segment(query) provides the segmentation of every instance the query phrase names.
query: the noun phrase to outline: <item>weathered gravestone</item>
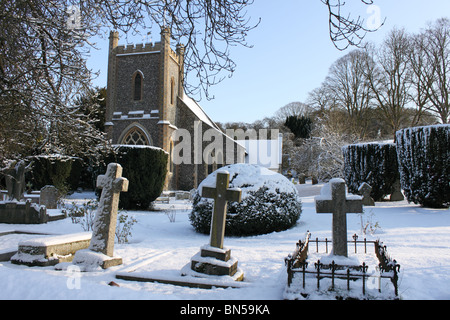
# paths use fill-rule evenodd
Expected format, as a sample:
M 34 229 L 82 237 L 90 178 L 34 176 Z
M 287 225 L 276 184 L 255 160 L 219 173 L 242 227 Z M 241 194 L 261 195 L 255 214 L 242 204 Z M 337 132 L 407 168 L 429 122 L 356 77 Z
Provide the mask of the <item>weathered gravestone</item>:
M 214 204 L 212 216 L 210 238 L 209 246 L 203 246 L 199 254 L 195 255 L 191 260 L 191 268 L 193 271 L 209 275 L 222 275 L 235 276 L 237 281 L 243 280 L 243 272 L 237 274 L 238 268 L 238 263 L 237 259 L 231 257 L 231 250 L 224 247 L 225 224 L 226 220 L 227 204 L 228 201 L 241 202 L 241 189 L 229 189 L 229 173 L 223 171 L 217 173 L 216 182 L 216 187 L 203 187 L 202 192 L 203 197 L 214 199 Z
M 120 193 L 128 191 L 128 180 L 122 177 L 122 167 L 116 163 L 109 163 L 106 174 L 98 176 L 97 181 L 97 187 L 102 189 L 101 197 L 94 221 L 92 239 L 88 250 L 83 250 L 77 251 L 73 260 L 73 264 L 85 265 L 89 268 L 99 266 L 105 269 L 109 267 L 122 264 L 122 259 L 119 257 L 114 257 L 114 242 Z
M 57 209 L 57 204 L 59 196 L 58 190 L 55 186 L 51 185 L 45 185 L 40 191 L 40 198 L 39 202 L 42 207 L 42 205 L 44 206 L 48 209 Z
M 375 206 L 375 203 L 373 199 L 370 195 L 372 190 L 372 187 L 368 184 L 365 182 L 363 182 L 358 189 L 358 193 L 362 196 L 362 201 L 363 205 L 368 206 Z
M 401 184 L 400 179 L 398 179 L 393 183 L 392 188 L 392 192 L 390 196 L 390 201 L 400 201 L 404 200 L 404 196 L 402 192 L 401 191 Z
M 362 198 L 359 196 L 351 195 L 347 195 L 345 181 L 342 179 L 335 178 L 322 188 L 321 195 L 315 197 L 316 209 L 317 213 L 333 213 L 332 224 L 332 236 L 333 254 L 348 257 L 347 244 L 347 213 L 362 213 Z

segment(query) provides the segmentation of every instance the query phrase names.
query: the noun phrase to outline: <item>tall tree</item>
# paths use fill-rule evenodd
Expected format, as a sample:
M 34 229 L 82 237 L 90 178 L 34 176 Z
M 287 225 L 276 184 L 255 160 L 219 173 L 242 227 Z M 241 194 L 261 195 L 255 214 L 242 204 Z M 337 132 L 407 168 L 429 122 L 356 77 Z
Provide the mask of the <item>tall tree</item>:
M 369 62 L 366 60 L 370 59 L 369 55 L 363 50 L 354 50 L 337 60 L 330 68 L 329 73 L 326 79 L 327 87 L 334 96 L 337 105 L 348 113 L 350 122 L 347 129 L 353 134 L 357 134 L 362 140 L 366 133 L 368 122 L 367 111 L 372 106 L 373 94 L 372 88 L 367 80 L 366 75 L 365 68 Z
M 407 114 L 405 111 L 411 99 L 410 91 L 411 85 L 411 69 L 409 65 L 410 49 L 411 49 L 409 39 L 404 29 L 393 29 L 388 35 L 379 49 L 373 48 L 367 50 L 372 59 L 367 60 L 367 65 L 365 69 L 367 73 L 367 78 L 373 91 L 377 106 L 382 112 L 385 119 L 391 128 L 393 137 L 395 137 L 395 132 L 403 126 Z
M 426 46 L 423 46 L 429 65 L 425 70 L 425 77 L 430 80 L 430 84 L 428 87 L 428 96 L 432 105 L 428 109 L 438 115 L 442 123 L 448 123 L 450 119 L 450 20 L 446 18 L 438 20 L 427 28 L 425 32 L 426 42 Z

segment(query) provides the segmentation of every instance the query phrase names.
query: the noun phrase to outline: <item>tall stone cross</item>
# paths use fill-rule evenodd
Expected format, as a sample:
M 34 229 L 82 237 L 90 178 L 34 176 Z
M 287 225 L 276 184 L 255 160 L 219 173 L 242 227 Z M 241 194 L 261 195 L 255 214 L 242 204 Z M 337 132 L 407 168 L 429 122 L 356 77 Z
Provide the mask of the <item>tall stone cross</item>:
M 329 183 L 331 194 L 327 194 L 322 191 L 321 195 L 315 198 L 316 206 L 316 213 L 333 213 L 332 224 L 332 232 L 333 254 L 348 257 L 347 244 L 347 224 L 346 213 L 362 213 L 362 199 L 358 196 L 352 196 L 351 198 L 347 198 L 345 181 L 342 179 L 332 179 Z
M 116 163 L 109 163 L 107 169 L 106 174 L 97 176 L 97 187 L 102 189 L 100 201 L 96 214 L 93 227 L 93 233 L 91 243 L 89 249 L 96 252 L 99 252 L 111 257 L 113 257 L 115 232 L 117 221 L 118 204 L 119 202 L 120 192 L 127 192 L 129 181 L 125 178 L 122 177 L 122 167 Z
M 202 188 L 202 197 L 215 199 L 211 224 L 210 241 L 210 246 L 223 249 L 225 226 L 227 207 L 227 201 L 241 202 L 241 190 L 237 190 L 229 189 L 229 173 L 223 171 L 217 173 L 216 182 L 216 188 L 206 187 L 206 186 Z

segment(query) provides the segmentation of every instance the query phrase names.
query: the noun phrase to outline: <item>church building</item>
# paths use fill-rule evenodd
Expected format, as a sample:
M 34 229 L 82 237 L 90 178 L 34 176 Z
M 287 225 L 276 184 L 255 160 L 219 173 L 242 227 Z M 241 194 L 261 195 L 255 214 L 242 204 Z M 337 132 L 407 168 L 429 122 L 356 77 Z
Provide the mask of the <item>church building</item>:
M 165 190 L 189 190 L 196 187 L 209 173 L 226 164 L 244 162 L 245 148 L 232 138 L 224 134 L 197 103 L 185 94 L 183 85 L 184 77 L 184 49 L 183 45 L 177 45 L 175 52 L 170 46 L 170 32 L 167 28 L 161 31 L 161 41 L 153 44 L 142 44 L 119 46 L 119 34 L 115 31 L 110 32 L 109 47 L 106 112 L 106 121 L 105 126 L 108 137 L 115 145 L 145 145 L 158 147 L 166 151 L 169 155 L 168 171 Z M 192 152 L 191 160 L 180 163 L 174 163 L 174 151 L 177 143 L 174 139 L 173 133 L 181 129 L 187 130 L 192 138 L 190 142 L 192 146 L 181 152 Z M 212 161 L 205 161 L 204 150 L 211 142 L 206 141 L 202 138 L 207 130 L 214 133 L 215 137 L 219 137 L 223 147 L 211 150 Z M 227 157 L 225 162 L 224 150 L 232 150 L 233 158 Z M 195 146 L 200 146 L 201 159 L 195 155 Z

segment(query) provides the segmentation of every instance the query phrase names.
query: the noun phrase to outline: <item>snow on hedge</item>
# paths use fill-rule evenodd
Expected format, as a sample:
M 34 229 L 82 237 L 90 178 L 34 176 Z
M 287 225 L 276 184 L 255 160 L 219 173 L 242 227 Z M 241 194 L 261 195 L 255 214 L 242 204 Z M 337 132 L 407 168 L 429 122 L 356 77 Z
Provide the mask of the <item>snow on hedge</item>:
M 450 124 L 442 124 L 438 125 L 417 127 L 403 129 L 396 132 L 398 160 L 402 188 L 408 201 L 428 207 L 437 208 L 450 206 Z
M 398 169 L 396 146 L 393 142 L 374 142 L 370 143 L 362 143 L 344 146 L 342 149 L 344 158 L 344 175 L 348 188 L 351 193 L 358 193 L 358 190 L 362 183 L 367 182 L 372 188 L 371 197 L 376 201 L 380 201 L 387 195 L 392 193 L 393 189 L 393 185 L 400 177 Z

